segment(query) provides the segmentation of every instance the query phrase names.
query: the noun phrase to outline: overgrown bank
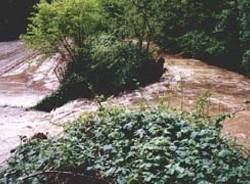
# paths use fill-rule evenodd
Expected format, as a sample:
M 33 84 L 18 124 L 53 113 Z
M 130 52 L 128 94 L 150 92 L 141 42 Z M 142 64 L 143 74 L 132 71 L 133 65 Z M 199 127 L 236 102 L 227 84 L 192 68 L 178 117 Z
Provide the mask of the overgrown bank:
M 61 106 L 71 100 L 74 100 L 81 97 L 93 99 L 97 97 L 103 97 L 105 98 L 112 95 L 116 95 L 121 92 L 135 89 L 149 84 L 158 81 L 165 71 L 164 66 L 164 61 L 160 60 L 156 60 L 152 53 L 143 48 L 141 50 L 137 45 L 130 41 L 119 40 L 117 37 L 103 34 L 94 38 L 90 38 L 90 42 L 86 50 L 86 54 L 83 60 L 69 63 L 58 90 L 54 92 L 35 106 L 36 110 L 49 111 Z
M 157 56 L 153 56 L 153 52 L 148 45 L 143 44 L 144 38 L 134 34 L 123 36 L 115 34 L 115 30 L 111 31 L 111 26 L 107 20 L 107 14 L 102 5 L 102 1 L 96 0 L 76 0 L 72 1 L 64 0 L 57 0 L 50 3 L 43 1 L 37 5 L 38 13 L 32 16 L 31 23 L 28 28 L 27 34 L 22 36 L 31 48 L 38 49 L 49 56 L 59 52 L 63 58 L 67 63 L 59 89 L 50 96 L 40 102 L 35 108 L 39 110 L 50 111 L 60 106 L 69 101 L 80 97 L 91 98 L 98 96 L 105 96 L 115 95 L 122 91 L 130 90 L 158 81 L 164 72 L 164 62 L 156 60 Z M 131 30 L 134 28 L 127 25 L 126 30 Z M 140 23 L 139 17 L 136 21 Z
M 246 184 L 250 181 L 250 160 L 246 158 L 241 154 L 240 150 L 231 145 L 220 133 L 222 117 L 215 120 L 215 126 L 209 125 L 207 120 L 198 117 L 193 114 L 188 114 L 171 111 L 162 107 L 160 108 L 144 110 L 129 110 L 117 108 L 100 110 L 97 114 L 86 114 L 65 128 L 65 133 L 61 138 L 28 140 L 25 144 L 19 146 L 9 163 L 7 170 L 0 172 L 4 182 L 3 174 L 7 174 L 5 179 L 10 183 L 17 183 L 17 181 L 27 183 L 113 183 L 176 183 L 191 184 L 195 183 Z
M 249 16 L 249 2 L 244 0 L 224 0 L 219 2 L 215 1 L 192 1 L 164 0 L 134 1 L 94 0 L 83 1 L 79 0 L 70 1 L 56 0 L 50 3 L 44 2 L 39 3 L 37 7 L 38 13 L 32 16 L 30 25 L 24 38 L 31 47 L 42 51 L 47 54 L 60 53 L 69 64 L 59 90 L 38 104 L 37 109 L 49 111 L 62 105 L 68 101 L 81 97 L 90 97 L 102 95 L 106 96 L 113 95 L 125 90 L 134 89 L 139 86 L 143 86 L 158 80 L 164 71 L 162 62 L 157 63 L 152 55 L 151 44 L 156 43 L 162 48 L 166 49 L 170 52 L 180 53 L 186 56 L 202 59 L 208 62 L 243 73 L 248 74 L 249 70 Z
M 185 1 L 175 0 L 157 0 L 141 1 L 135 0 L 132 4 L 129 0 L 125 1 L 119 0 L 95 0 L 95 2 L 100 4 L 103 18 L 105 18 L 103 26 L 98 26 L 99 30 L 104 30 L 123 38 L 128 37 L 138 38 L 141 42 L 146 41 L 148 42 L 153 41 L 170 51 L 181 53 L 185 55 L 205 60 L 211 63 L 215 64 L 248 74 L 250 69 L 249 49 L 250 39 L 249 16 L 250 4 L 248 0 L 227 0 L 217 1 L 189 0 Z M 25 32 L 30 14 L 34 9 L 33 7 L 39 0 L 32 0 L 24 1 L 10 0 L 8 1 L 2 0 L 0 11 L 0 40 L 16 39 L 20 34 Z M 77 22 L 78 20 L 73 18 L 73 14 L 67 17 L 73 21 Z M 56 30 L 51 29 L 45 32 L 49 35 Z M 55 14 L 50 14 L 48 18 L 52 18 Z M 55 39 L 50 37 L 51 40 Z
M 207 62 L 242 73 L 249 74 L 250 64 L 249 66 L 250 27 L 250 2 L 247 0 L 223 0 L 219 1 L 213 0 L 209 1 L 199 0 L 188 0 L 184 1 L 178 0 L 154 0 L 142 1 L 136 0 L 129 4 L 128 1 L 118 0 L 104 0 L 104 7 L 110 14 L 111 23 L 119 35 L 123 34 L 130 36 L 131 32 L 146 40 L 152 40 L 163 48 L 170 52 L 179 53 L 186 56 L 201 59 Z M 132 31 L 127 31 L 126 25 L 133 27 Z M 137 21 L 138 17 L 141 20 L 139 25 Z M 135 16 L 131 20 L 129 16 Z
M 201 59 L 213 64 L 249 75 L 249 57 L 248 57 L 250 42 L 249 36 L 250 4 L 248 0 L 229 0 L 215 1 L 191 0 L 185 1 L 171 0 L 169 1 L 164 1 L 161 11 L 164 11 L 161 18 L 163 23 L 161 29 L 158 39 L 158 43 L 170 51 L 181 53 L 186 56 Z

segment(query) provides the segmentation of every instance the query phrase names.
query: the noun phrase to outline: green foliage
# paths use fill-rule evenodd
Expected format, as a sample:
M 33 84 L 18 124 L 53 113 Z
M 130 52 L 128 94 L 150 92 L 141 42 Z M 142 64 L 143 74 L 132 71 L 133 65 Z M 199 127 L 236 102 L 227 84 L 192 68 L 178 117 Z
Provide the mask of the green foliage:
M 27 34 L 23 36 L 31 48 L 39 49 L 48 54 L 58 52 L 64 56 L 68 56 L 72 62 L 77 62 L 84 61 L 86 41 L 87 41 L 88 37 L 97 34 L 100 29 L 101 20 L 100 9 L 98 1 L 94 0 L 55 0 L 50 3 L 43 1 L 37 5 L 37 9 L 38 13 L 34 14 L 31 18 L 31 23 L 28 28 Z
M 216 1 L 190 0 L 185 1 L 177 0 L 166 0 L 162 1 L 161 10 L 161 16 L 158 16 L 163 19 L 161 21 L 163 22 L 162 33 L 162 42 L 166 41 L 165 44 L 169 47 L 174 47 L 175 39 L 191 31 L 203 31 L 207 33 L 211 32 L 216 24 L 216 14 L 220 5 L 222 1 L 219 3 Z
M 142 46 L 144 41 L 150 44 L 151 40 L 171 52 L 182 53 L 187 56 L 198 58 L 220 66 L 239 71 L 242 66 L 247 70 L 246 65 L 242 65 L 244 52 L 249 48 L 249 2 L 246 0 L 223 0 L 219 1 L 213 0 L 208 1 L 200 0 L 165 0 L 145 1 L 129 0 L 123 1 L 105 0 L 101 2 L 106 14 L 107 21 L 111 26 L 111 30 L 119 35 L 126 37 L 135 38 L 139 40 L 139 45 Z
M 184 53 L 190 56 L 205 60 L 205 61 L 238 71 L 240 68 L 244 53 L 246 49 L 245 47 L 249 48 L 249 36 L 247 36 L 250 29 L 247 22 L 249 18 L 249 2 L 244 0 L 223 0 L 219 1 L 213 0 L 209 1 L 199 0 L 188 0 L 184 1 L 178 0 L 163 0 L 160 12 L 158 16 L 162 26 L 161 27 L 160 33 L 157 37 L 156 42 L 162 46 L 172 52 Z
M 156 63 L 149 50 L 149 44 L 146 49 L 142 47 L 142 41 L 146 36 L 141 39 L 140 44 L 134 44 L 124 40 L 129 39 L 119 39 L 113 36 L 108 36 L 104 34 L 107 29 L 112 28 L 109 18 L 104 22 L 108 15 L 105 9 L 106 6 L 104 1 L 92 0 L 55 0 L 50 3 L 43 1 L 37 5 L 38 13 L 33 15 L 27 34 L 23 36 L 31 48 L 39 49 L 45 53 L 50 54 L 58 52 L 68 61 L 68 65 L 59 89 L 49 97 L 41 101 L 36 107 L 36 109 L 49 111 L 63 104 L 68 101 L 81 97 L 92 97 L 96 95 L 114 95 L 121 91 L 133 89 L 139 86 L 145 85 L 159 79 L 164 71 L 162 62 Z M 126 20 L 127 14 L 124 14 L 122 18 L 130 23 L 132 20 Z M 141 26 L 140 22 L 142 18 L 137 22 L 133 22 L 136 26 Z M 149 12 L 147 2 L 144 2 L 145 7 Z M 125 24 L 128 30 L 131 24 Z M 137 6 L 137 10 L 133 10 L 134 14 L 139 11 Z M 146 19 L 150 18 L 147 13 Z M 134 16 L 129 15 L 131 19 Z M 135 28 L 139 31 L 139 27 Z M 138 6 L 141 3 L 137 2 Z
M 159 24 L 157 16 L 158 8 L 160 1 L 158 0 L 103 0 L 102 2 L 108 21 L 111 25 L 111 31 L 122 37 L 126 36 L 127 37 L 138 40 L 140 48 L 144 47 L 143 46 L 143 41 L 147 42 L 149 48 L 150 41 L 151 42 L 159 29 L 160 24 Z
M 94 90 L 98 93 L 105 94 L 115 94 L 118 92 L 123 91 L 127 89 L 133 89 L 139 86 L 143 86 L 152 82 L 159 80 L 164 71 L 163 63 L 154 61 L 155 60 L 150 52 L 143 48 L 139 48 L 137 44 L 130 42 L 119 40 L 116 37 L 107 35 L 102 35 L 97 39 L 93 42 L 93 46 L 91 49 L 91 71 L 88 77 Z
M 242 61 L 243 70 L 250 75 L 250 49 L 249 51 L 250 45 L 250 2 L 246 0 L 241 0 L 239 1 L 241 16 L 241 33 L 240 31 L 241 46 L 243 54 L 243 63 Z
M 31 47 L 45 51 L 43 52 L 52 53 L 59 52 L 71 60 L 77 62 L 81 60 L 86 61 L 86 41 L 89 36 L 95 35 L 103 31 L 114 34 L 120 38 L 127 39 L 137 39 L 141 49 L 144 41 L 149 49 L 151 41 L 153 41 L 172 52 L 182 52 L 190 56 L 200 58 L 215 64 L 232 69 L 237 70 L 242 66 L 244 72 L 249 70 L 248 65 L 245 64 L 250 42 L 249 13 L 250 6 L 248 0 L 222 0 L 218 1 L 214 0 L 207 1 L 201 0 L 86 0 L 55 0 L 48 4 L 45 0 L 38 4 L 37 9 L 38 13 L 32 16 L 28 32 L 24 37 Z M 38 0 L 31 0 L 23 1 L 11 0 L 7 1 L 3 0 L 0 10 L 0 37 L 7 38 L 7 36 L 16 37 L 19 33 L 24 32 L 26 26 L 28 22 L 26 18 L 32 10 L 32 6 L 38 2 Z
M 23 145 L 19 146 L 15 154 L 9 162 L 8 168 L 1 174 L 10 173 L 8 179 L 9 183 L 17 183 L 17 178 L 26 176 L 36 172 L 53 171 L 66 171 L 85 176 L 93 176 L 94 173 L 108 181 L 121 184 L 126 183 L 132 184 L 137 183 L 154 183 L 189 184 L 198 183 L 245 184 L 249 183 L 250 178 L 250 160 L 245 158 L 237 149 L 231 146 L 220 134 L 219 119 L 215 127 L 208 124 L 207 120 L 199 119 L 199 126 L 195 126 L 191 115 L 184 115 L 177 112 L 169 111 L 163 108 L 158 108 L 145 111 L 120 109 L 115 108 L 113 109 L 105 109 L 95 114 L 86 114 L 68 126 L 65 131 L 65 134 L 60 138 L 44 140 L 32 140 Z M 26 180 L 25 183 L 61 183 L 84 183 L 86 180 L 77 181 L 72 178 L 57 174 L 56 176 L 52 175 L 37 175 Z
M 120 40 L 113 36 L 107 35 L 102 35 L 92 38 L 88 47 L 88 62 L 84 63 L 82 62 L 74 63 L 70 63 L 61 85 L 59 89 L 50 96 L 41 101 L 35 108 L 39 110 L 49 111 L 79 97 L 92 98 L 98 95 L 102 95 L 106 96 L 115 95 L 122 91 L 135 89 L 137 87 L 146 85 L 155 81 L 159 80 L 164 72 L 163 62 L 156 62 L 151 53 L 149 53 L 145 48 L 139 48 L 135 43 Z
M 242 66 L 245 72 L 250 75 L 250 49 L 246 51 L 243 56 Z
M 202 93 L 199 97 L 196 102 L 195 110 L 197 115 L 204 118 L 209 118 L 209 111 L 210 105 L 210 101 L 211 93 L 210 95 L 209 91 L 206 91 Z
M 250 2 L 247 0 L 239 0 L 240 11 L 241 31 L 241 37 L 242 47 L 244 50 L 249 49 L 250 39 Z
M 197 58 L 215 58 L 225 53 L 225 49 L 224 44 L 213 38 L 209 36 L 204 32 L 195 31 L 193 32 L 189 32 L 182 36 L 178 38 L 177 39 L 178 47 L 180 47 L 181 52 L 186 55 L 189 56 Z

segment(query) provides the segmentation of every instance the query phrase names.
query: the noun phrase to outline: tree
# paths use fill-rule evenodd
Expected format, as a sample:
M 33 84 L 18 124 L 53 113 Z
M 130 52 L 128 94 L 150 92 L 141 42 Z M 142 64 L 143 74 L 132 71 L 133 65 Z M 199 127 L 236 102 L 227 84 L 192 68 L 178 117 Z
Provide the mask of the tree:
M 211 0 L 207 1 L 201 0 L 161 0 L 162 5 L 158 7 L 161 8 L 159 17 L 162 24 L 159 36 L 155 40 L 158 45 L 165 48 L 171 52 L 177 53 L 181 53 L 186 56 L 198 58 L 217 65 L 239 71 L 243 54 L 242 49 L 244 47 L 249 47 L 249 37 L 247 31 L 250 24 L 246 22 L 249 16 L 249 0 Z
M 125 24 L 124 30 L 132 30 L 131 37 L 118 38 L 112 35 L 105 35 L 107 30 L 111 30 L 112 24 L 110 26 L 108 21 L 106 22 L 101 4 L 102 0 L 55 0 L 50 3 L 43 1 L 37 5 L 37 13 L 31 19 L 32 24 L 29 25 L 27 34 L 22 36 L 32 48 L 39 49 L 45 53 L 49 54 L 60 53 L 68 62 L 58 90 L 40 102 L 35 109 L 49 111 L 69 101 L 81 97 L 92 98 L 98 95 L 102 95 L 107 96 L 117 94 L 122 91 L 134 89 L 140 86 L 146 85 L 159 79 L 165 70 L 162 62 L 156 62 L 151 53 L 142 46 L 143 39 L 151 40 L 151 32 L 149 19 L 150 15 L 145 13 L 146 18 L 142 19 L 141 15 L 133 21 L 132 15 L 138 10 L 134 8 L 140 4 L 133 4 L 133 9 L 128 18 L 125 14 L 121 14 L 121 20 L 125 20 L 129 24 Z M 130 41 L 134 34 L 139 36 L 140 42 L 140 47 Z M 145 32 L 136 32 L 142 24 Z M 125 8 L 128 10 L 129 2 Z M 134 25 L 134 27 L 126 27 L 130 25 Z
M 113 24 L 113 30 L 117 31 L 119 35 L 126 36 L 130 37 L 130 39 L 137 39 L 139 47 L 142 48 L 143 46 L 143 42 L 146 41 L 147 43 L 147 50 L 149 49 L 150 43 L 153 39 L 154 35 L 156 34 L 160 24 L 157 17 L 158 15 L 158 6 L 161 4 L 159 0 L 117 0 L 104 0 L 104 8 L 110 19 L 111 24 Z
M 240 32 L 241 48 L 243 56 L 242 63 L 243 70 L 249 75 L 250 75 L 250 2 L 247 0 L 239 0 L 240 16 L 241 30 Z
M 44 1 L 38 4 L 37 9 L 38 13 L 33 15 L 31 19 L 31 23 L 28 28 L 27 34 L 22 37 L 26 40 L 30 47 L 35 49 L 39 49 L 48 54 L 52 54 L 58 52 L 62 54 L 63 56 L 68 57 L 70 61 L 75 62 L 79 62 L 85 59 L 85 55 L 86 45 L 89 37 L 95 34 L 97 34 L 101 21 L 100 11 L 98 1 L 94 0 L 55 0 L 51 3 Z

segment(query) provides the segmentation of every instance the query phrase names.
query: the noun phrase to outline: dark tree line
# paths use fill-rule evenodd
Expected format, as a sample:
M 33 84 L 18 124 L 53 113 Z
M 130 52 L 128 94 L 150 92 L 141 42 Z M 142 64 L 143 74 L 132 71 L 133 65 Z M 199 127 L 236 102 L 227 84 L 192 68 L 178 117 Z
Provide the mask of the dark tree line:
M 144 41 L 152 41 L 169 52 L 180 53 L 185 56 L 201 59 L 207 62 L 250 75 L 250 1 L 248 0 L 186 0 L 103 0 L 106 11 L 112 16 L 110 24 L 114 26 L 113 30 L 117 31 L 121 35 L 128 33 L 132 37 L 136 37 L 138 31 Z M 147 26 L 142 29 L 144 22 Z
M 25 32 L 28 22 L 28 18 L 30 14 L 34 9 L 33 6 L 40 0 L 0 0 L 0 41 L 5 41 L 9 40 L 16 39 L 20 36 L 19 35 Z
M 189 0 L 101 0 L 96 1 L 102 4 L 103 8 L 106 13 L 105 22 L 110 32 L 123 38 L 137 38 L 141 46 L 144 41 L 148 42 L 148 48 L 151 41 L 171 52 L 180 53 L 186 56 L 201 59 L 217 65 L 250 74 L 250 1 L 248 0 Z M 33 10 L 33 6 L 40 0 L 0 0 L 0 41 L 14 39 L 18 38 L 20 34 L 25 32 L 28 22 L 27 18 Z
M 250 30 L 249 26 L 250 20 L 250 1 L 246 0 L 219 0 L 221 1 L 213 0 L 208 1 L 202 0 L 188 0 L 184 1 L 178 0 L 163 0 L 162 3 L 163 3 L 161 12 L 164 12 L 158 17 L 161 17 L 162 25 L 159 36 L 157 38 L 157 43 L 164 47 L 170 51 L 181 53 L 184 55 L 204 60 L 217 65 L 239 71 L 248 72 L 250 67 L 249 63 L 249 54 L 245 54 L 250 47 L 250 42 L 249 35 Z

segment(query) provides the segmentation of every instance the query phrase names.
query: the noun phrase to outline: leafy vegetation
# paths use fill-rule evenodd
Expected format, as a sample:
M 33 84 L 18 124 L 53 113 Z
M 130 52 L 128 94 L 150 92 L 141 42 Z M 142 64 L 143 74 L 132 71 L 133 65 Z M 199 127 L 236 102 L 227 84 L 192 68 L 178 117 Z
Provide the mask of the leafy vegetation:
M 187 55 L 196 58 L 215 58 L 224 54 L 225 49 L 224 45 L 220 42 L 218 42 L 215 38 L 208 36 L 205 32 L 195 31 L 193 32 L 189 32 L 184 35 L 183 36 L 178 38 L 177 41 L 181 51 L 182 52 Z
M 49 111 L 79 97 L 93 98 L 100 95 L 115 95 L 122 91 L 135 89 L 140 86 L 144 86 L 160 79 L 164 71 L 162 58 L 158 62 L 151 49 L 151 44 L 155 43 L 171 52 L 179 52 L 190 57 L 201 58 L 229 68 L 242 69 L 246 73 L 250 73 L 250 14 L 250 0 L 212 0 L 208 1 L 200 0 L 54 0 L 50 2 L 42 1 L 37 5 L 37 13 L 32 16 L 26 33 L 23 37 L 31 48 L 38 49 L 49 55 L 59 53 L 68 63 L 59 89 L 40 102 L 35 108 L 39 110 Z M 23 144 L 19 146 L 8 163 L 8 168 L 0 172 L 0 183 L 5 182 L 15 184 L 19 182 L 25 183 L 58 183 L 71 184 L 84 183 L 153 184 L 157 183 L 186 184 L 211 184 L 215 183 L 226 184 L 248 184 L 250 180 L 250 160 L 228 140 L 221 135 L 223 117 L 210 121 L 209 113 L 205 109 L 209 104 L 209 98 L 210 94 L 206 92 L 198 100 L 195 114 L 174 111 L 160 107 L 155 109 L 131 110 L 115 108 L 111 109 L 102 109 L 96 113 L 85 114 L 66 127 L 63 135 L 57 138 L 23 140 Z M 0 6 L 0 33 L 13 28 L 9 23 L 21 26 L 20 30 L 10 35 L 11 39 L 23 31 L 28 20 L 24 19 L 32 10 L 32 6 L 38 1 L 20 1 L 25 8 L 19 19 L 16 15 L 2 16 L 4 6 Z M 9 1 L 10 5 L 14 4 L 19 7 L 19 1 Z M 183 90 L 182 81 L 179 87 Z
M 242 63 L 246 63 L 246 54 L 244 57 L 245 47 L 249 48 L 250 43 L 247 35 L 249 31 L 248 23 L 247 22 L 249 18 L 249 2 L 238 0 L 207 1 L 199 0 L 189 0 L 185 1 L 171 0 L 162 1 L 162 4 L 160 14 L 161 30 L 157 38 L 157 43 L 170 51 L 181 53 L 185 55 L 205 60 L 223 67 L 229 68 L 237 71 L 241 69 Z M 248 70 L 248 66 L 244 65 L 244 69 Z
M 242 63 L 244 71 L 250 75 L 250 51 L 249 47 L 250 43 L 250 2 L 246 0 L 242 0 L 240 1 L 241 25 L 241 45 L 243 56 L 243 61 Z
M 91 67 L 93 71 L 91 71 L 88 77 L 93 84 L 93 89 L 99 93 L 104 94 L 115 94 L 120 91 L 128 89 L 133 89 L 139 86 L 143 86 L 159 79 L 164 72 L 163 63 L 161 62 L 156 62 L 153 56 L 149 51 L 144 48 L 139 47 L 131 41 L 129 42 L 116 39 L 116 37 L 107 35 L 103 35 L 93 41 L 93 45 L 90 51 L 91 53 Z
M 221 124 L 220 119 L 216 120 L 215 126 L 211 126 L 207 120 L 195 117 L 190 114 L 185 114 L 160 108 L 142 111 L 143 110 L 130 110 L 114 108 L 112 109 L 104 109 L 95 114 L 86 114 L 71 124 L 65 129 L 65 133 L 62 137 L 58 138 L 42 140 L 29 140 L 24 144 L 18 147 L 17 151 L 9 162 L 8 169 L 1 173 L 9 173 L 8 178 L 8 183 L 17 183 L 17 180 L 27 183 L 82 183 L 87 182 L 91 183 L 88 179 L 92 177 L 92 182 L 100 183 L 104 180 L 116 183 L 174 183 L 183 184 L 194 183 L 247 184 L 250 179 L 250 160 L 246 158 L 235 148 L 231 146 L 228 141 L 221 136 L 220 132 Z M 66 172 L 75 174 L 64 175 L 65 171 Z
M 88 0 L 84 3 L 79 0 L 70 1 L 58 0 L 54 0 L 51 4 L 44 1 L 38 5 L 38 14 L 31 19 L 31 24 L 28 29 L 28 33 L 25 37 L 33 47 L 43 49 L 47 52 L 52 52 L 59 51 L 65 54 L 65 52 L 74 60 L 79 60 L 84 59 L 85 41 L 89 34 L 97 34 L 102 31 L 114 34 L 120 38 L 127 39 L 137 39 L 140 49 L 145 41 L 147 49 L 153 41 L 162 47 L 172 52 L 180 52 L 187 56 L 202 59 L 218 65 L 238 71 L 239 69 L 249 75 L 249 62 L 248 53 L 250 41 L 249 36 L 249 9 L 250 5 L 248 0 L 223 0 L 219 1 L 188 0 L 184 1 L 178 0 L 132 0 Z M 20 1 L 10 0 L 1 3 L 0 33 L 2 39 L 15 38 L 21 33 L 25 31 L 28 22 L 27 18 L 32 10 L 33 5 L 39 0 Z
M 160 78 L 164 71 L 162 62 L 157 63 L 150 52 L 148 47 L 144 48 L 141 43 L 139 44 L 115 36 L 107 35 L 107 25 L 104 20 L 105 14 L 102 8 L 100 1 L 94 0 L 77 0 L 73 1 L 63 0 L 58 0 L 51 3 L 44 2 L 38 3 L 38 13 L 31 18 L 32 23 L 28 28 L 27 34 L 23 37 L 29 44 L 31 48 L 39 49 L 48 54 L 52 54 L 58 52 L 68 61 L 67 69 L 59 89 L 36 106 L 36 109 L 49 111 L 63 104 L 68 101 L 81 97 L 92 97 L 96 95 L 114 95 L 121 91 L 133 89 L 139 86 L 142 86 L 157 80 Z
M 103 0 L 102 5 L 108 22 L 110 26 L 110 32 L 120 37 L 127 37 L 131 39 L 136 39 L 138 42 L 140 48 L 144 47 L 143 46 L 143 42 L 146 42 L 146 48 L 149 50 L 150 44 L 153 40 L 154 36 L 159 28 L 160 24 L 159 25 L 157 15 L 158 5 L 159 1 L 151 0 L 132 0 L 134 1 L 126 0 L 127 1 L 119 0 Z
M 140 38 L 145 41 L 150 40 L 146 43 L 150 43 L 151 39 L 170 51 L 181 52 L 186 55 L 207 60 L 216 62 L 226 67 L 239 67 L 241 58 L 240 51 L 240 41 L 241 23 L 238 19 L 240 12 L 242 12 L 238 7 L 238 1 L 208 1 L 194 1 L 190 0 L 186 1 L 167 0 L 159 1 L 144 1 L 136 2 L 124 1 L 122 2 L 109 0 L 105 7 L 108 12 L 111 12 L 113 22 L 117 23 L 117 28 L 112 30 L 118 30 L 124 33 L 130 33 L 130 36 Z M 193 41 L 194 38 L 197 42 Z M 131 25 L 127 27 L 126 25 Z
M 166 49 L 170 52 L 179 53 L 186 56 L 201 59 L 220 66 L 238 71 L 244 72 L 248 74 L 249 68 L 247 56 L 247 51 L 250 45 L 249 36 L 249 2 L 246 0 L 223 0 L 219 1 L 189 0 L 184 1 L 178 0 L 132 1 L 122 1 L 104 0 L 104 10 L 108 13 L 112 30 L 117 31 L 121 35 L 128 35 L 133 38 L 138 38 L 139 42 L 145 41 L 150 45 L 151 41 Z
M 61 105 L 70 100 L 80 97 L 92 97 L 96 95 L 109 95 L 116 94 L 121 91 L 133 89 L 139 86 L 158 80 L 163 72 L 163 67 L 161 63 L 156 64 L 150 53 L 150 44 L 155 43 L 171 52 L 180 52 L 184 55 L 203 59 L 218 65 L 247 73 L 249 72 L 249 20 L 249 5 L 248 1 L 229 0 L 216 1 L 190 0 L 184 1 L 170 0 L 156 1 L 148 0 L 144 1 L 100 0 L 76 0 L 72 1 L 62 0 L 56 0 L 49 3 L 44 1 L 38 4 L 38 13 L 32 17 L 27 33 L 24 38 L 32 48 L 39 49 L 48 54 L 59 52 L 68 62 L 67 70 L 62 81 L 60 89 L 37 105 L 37 109 L 49 111 Z
M 135 88 L 146 85 L 159 79 L 164 72 L 163 62 L 160 61 L 156 62 L 151 53 L 144 48 L 140 48 L 134 43 L 117 39 L 115 36 L 105 35 L 101 35 L 91 39 L 91 44 L 88 45 L 87 62 L 69 63 L 68 67 L 61 85 L 58 90 L 51 95 L 40 102 L 35 108 L 39 110 L 51 111 L 53 109 L 62 105 L 68 101 L 81 97 L 93 98 L 97 96 L 105 95 L 103 96 L 115 95 L 122 91 L 135 89 Z
M 85 53 L 88 37 L 91 36 L 96 35 L 100 29 L 99 25 L 101 24 L 101 14 L 100 16 L 98 1 L 92 0 L 76 0 L 72 1 L 64 0 L 56 0 L 51 3 L 44 1 L 38 4 L 37 9 L 38 9 L 38 13 L 31 17 L 31 23 L 28 28 L 27 34 L 23 36 L 24 40 L 28 43 L 31 48 L 42 50 L 44 53 L 51 54 L 58 52 L 72 62 L 87 62 L 85 57 Z

